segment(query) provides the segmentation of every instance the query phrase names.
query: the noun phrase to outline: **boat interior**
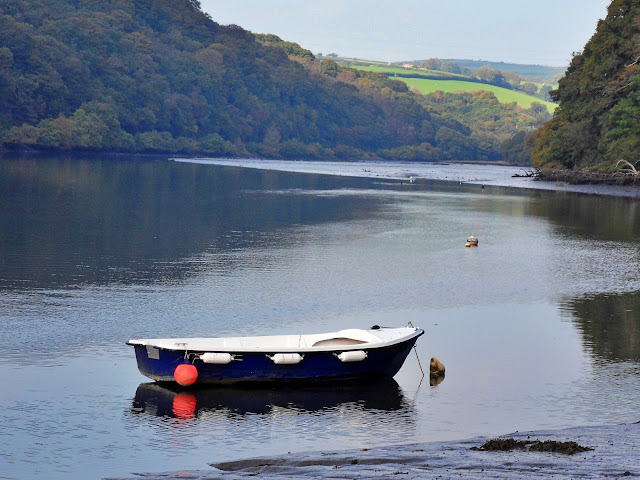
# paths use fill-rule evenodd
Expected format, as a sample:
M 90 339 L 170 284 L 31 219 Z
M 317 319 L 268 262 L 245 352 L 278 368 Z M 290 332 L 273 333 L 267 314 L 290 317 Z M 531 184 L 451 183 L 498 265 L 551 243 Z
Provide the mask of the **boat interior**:
M 146 345 L 169 350 L 208 351 L 241 352 L 254 351 L 275 351 L 282 352 L 293 351 L 298 352 L 343 349 L 381 346 L 381 344 L 392 343 L 404 338 L 413 336 L 418 329 L 414 328 L 404 327 L 402 328 L 356 329 L 347 329 L 329 333 L 315 334 L 283 335 L 243 337 L 195 338 L 147 339 L 130 340 L 128 343 L 132 345 Z

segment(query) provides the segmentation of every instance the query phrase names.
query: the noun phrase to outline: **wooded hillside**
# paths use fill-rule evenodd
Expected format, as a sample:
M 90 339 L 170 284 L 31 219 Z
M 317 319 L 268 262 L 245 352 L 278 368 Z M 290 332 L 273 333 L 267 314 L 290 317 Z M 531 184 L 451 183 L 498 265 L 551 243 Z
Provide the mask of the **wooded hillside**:
M 585 46 L 583 51 L 575 55 L 565 76 L 560 80 L 558 89 L 551 94 L 560 103 L 552 120 L 543 126 L 536 138 L 533 161 L 537 167 L 593 169 L 612 170 L 620 159 L 634 164 L 640 160 L 640 3 L 635 0 L 615 0 L 609 5 L 607 19 L 599 21 L 596 32 Z
M 536 113 L 514 108 L 490 119 L 508 118 L 513 128 L 498 135 L 485 125 L 484 132 L 478 132 L 466 117 L 442 108 L 442 98 L 437 106 L 408 90 L 405 84 L 378 74 L 343 69 L 330 59 L 321 61 L 300 46 L 271 35 L 255 35 L 236 26 L 220 26 L 200 10 L 198 0 L 60 0 L 4 0 L 0 6 L 0 138 L 5 146 L 133 152 L 176 152 L 280 158 L 403 158 L 415 160 L 472 159 L 501 159 L 500 144 L 514 133 L 520 123 L 530 129 Z

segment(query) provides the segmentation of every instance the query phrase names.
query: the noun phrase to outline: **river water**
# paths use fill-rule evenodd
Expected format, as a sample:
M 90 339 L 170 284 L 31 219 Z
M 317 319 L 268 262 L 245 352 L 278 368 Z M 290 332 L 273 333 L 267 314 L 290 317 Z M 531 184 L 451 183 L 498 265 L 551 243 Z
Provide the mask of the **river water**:
M 314 164 L 299 163 L 303 171 L 264 170 L 233 164 L 85 156 L 72 158 L 36 156 L 0 159 L 0 400 L 0 479 L 94 478 L 207 467 L 212 462 L 311 450 L 335 450 L 499 434 L 516 431 L 640 421 L 640 204 L 637 199 L 501 187 L 482 175 L 497 168 L 506 179 L 514 170 L 502 167 L 481 167 L 473 184 L 466 166 L 448 166 L 446 181 L 421 179 L 414 183 L 382 173 L 348 176 L 339 165 L 329 172 L 314 172 Z M 434 355 L 447 366 L 446 380 L 434 387 L 421 378 L 419 362 L 412 353 L 394 381 L 375 386 L 262 389 L 210 389 L 188 393 L 158 387 L 139 374 L 128 338 L 145 337 L 244 335 L 328 331 L 346 327 L 399 326 L 409 322 L 426 330 L 416 347 L 423 368 Z M 472 233 L 481 239 L 479 248 L 464 248 L 465 239 Z M 377 166 L 359 166 L 368 173 Z

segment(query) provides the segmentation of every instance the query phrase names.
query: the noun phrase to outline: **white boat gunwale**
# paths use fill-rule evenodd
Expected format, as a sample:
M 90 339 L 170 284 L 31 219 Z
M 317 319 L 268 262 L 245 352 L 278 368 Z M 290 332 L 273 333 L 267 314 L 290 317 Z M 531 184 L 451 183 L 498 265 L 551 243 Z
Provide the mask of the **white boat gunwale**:
M 295 353 L 328 352 L 378 349 L 401 343 L 425 333 L 422 329 L 411 327 L 389 328 L 382 327 L 378 329 L 347 329 L 329 333 L 319 334 L 281 335 L 244 337 L 176 338 L 154 339 L 132 339 L 125 343 L 132 345 L 146 346 L 168 351 L 193 352 L 260 353 Z M 298 346 L 285 345 L 287 340 L 297 339 L 300 344 L 303 338 L 315 340 L 311 346 L 296 345 Z M 340 340 L 353 340 L 353 343 L 327 343 L 316 346 L 312 345 L 331 339 Z M 244 341 L 245 345 L 224 345 L 224 343 L 230 343 Z M 245 344 L 256 342 L 251 347 Z M 283 344 L 278 344 L 278 340 L 282 340 Z M 363 337 L 370 341 L 362 341 Z

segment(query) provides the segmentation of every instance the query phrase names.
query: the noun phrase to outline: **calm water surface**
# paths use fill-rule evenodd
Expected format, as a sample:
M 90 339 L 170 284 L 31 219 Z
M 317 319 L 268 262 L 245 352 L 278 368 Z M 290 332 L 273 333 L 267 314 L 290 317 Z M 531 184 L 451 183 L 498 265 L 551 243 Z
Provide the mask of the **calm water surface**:
M 97 478 L 142 472 L 206 468 L 209 462 L 306 450 L 344 449 L 499 434 L 520 430 L 639 421 L 640 395 L 640 205 L 637 200 L 593 197 L 568 193 L 519 190 L 431 181 L 407 186 L 399 182 L 152 160 L 30 157 L 0 159 L 0 384 L 0 478 Z M 404 325 L 410 322 L 425 329 L 416 349 L 423 366 L 435 355 L 447 366 L 447 378 L 436 387 L 422 381 L 418 362 L 413 354 L 393 382 L 366 387 L 242 390 L 231 388 L 185 392 L 159 387 L 138 374 L 132 349 L 123 343 L 133 337 L 204 336 L 313 332 L 374 325 Z M 464 240 L 472 233 L 480 238 L 480 248 L 464 249 Z

